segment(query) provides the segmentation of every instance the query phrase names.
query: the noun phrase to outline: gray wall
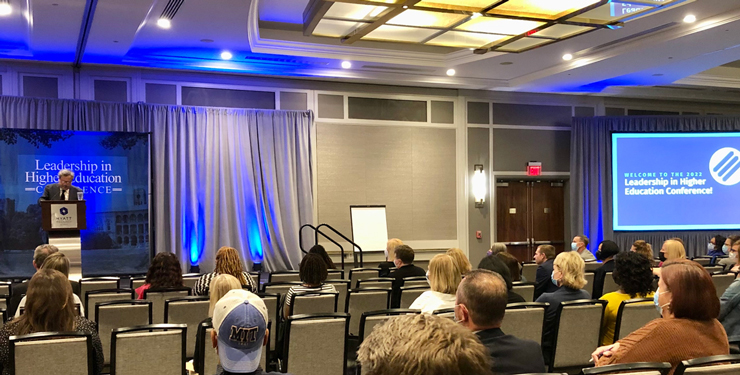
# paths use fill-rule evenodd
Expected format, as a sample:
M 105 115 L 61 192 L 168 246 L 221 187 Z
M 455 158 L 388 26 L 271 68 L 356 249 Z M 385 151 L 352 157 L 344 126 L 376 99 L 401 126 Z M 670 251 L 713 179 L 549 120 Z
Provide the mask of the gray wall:
M 469 232 L 468 237 L 469 257 L 471 264 L 475 267 L 485 256 L 487 251 L 492 243 L 492 238 L 490 228 L 492 207 L 493 201 L 490 194 L 491 190 L 490 183 L 486 190 L 488 193 L 483 208 L 475 208 L 474 198 L 471 193 L 467 203 Z M 483 164 L 485 172 L 490 170 L 489 137 L 489 129 L 485 128 L 468 128 L 468 134 L 467 157 L 467 174 L 469 179 L 473 177 L 474 166 L 477 164 Z M 476 231 L 482 231 L 482 239 L 476 239 Z M 487 177 L 490 177 L 487 172 Z

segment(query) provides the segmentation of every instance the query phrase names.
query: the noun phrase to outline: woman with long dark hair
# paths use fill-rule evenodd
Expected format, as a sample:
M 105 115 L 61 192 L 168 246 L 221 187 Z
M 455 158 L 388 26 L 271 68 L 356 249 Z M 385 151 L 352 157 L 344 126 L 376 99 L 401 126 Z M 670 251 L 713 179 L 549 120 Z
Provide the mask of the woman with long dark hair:
M 179 261 L 173 253 L 164 252 L 156 255 L 152 261 L 147 273 L 145 284 L 136 289 L 137 299 L 143 299 L 144 291 L 148 289 L 156 289 L 178 287 L 183 287 L 182 269 Z

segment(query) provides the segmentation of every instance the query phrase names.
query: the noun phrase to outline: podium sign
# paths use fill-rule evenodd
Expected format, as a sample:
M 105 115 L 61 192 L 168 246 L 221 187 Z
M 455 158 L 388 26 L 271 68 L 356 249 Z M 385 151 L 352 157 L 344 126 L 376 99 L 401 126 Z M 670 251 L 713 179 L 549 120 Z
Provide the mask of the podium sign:
M 77 214 L 77 204 L 50 204 L 51 218 L 51 229 L 70 229 L 74 230 L 78 229 Z

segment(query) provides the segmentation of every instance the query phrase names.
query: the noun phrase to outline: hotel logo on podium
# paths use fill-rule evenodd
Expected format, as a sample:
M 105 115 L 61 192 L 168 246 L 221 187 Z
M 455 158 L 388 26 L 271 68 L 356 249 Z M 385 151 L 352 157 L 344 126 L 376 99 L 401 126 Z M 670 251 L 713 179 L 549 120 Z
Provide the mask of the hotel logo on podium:
M 50 209 L 52 213 L 51 228 L 54 229 L 77 229 L 78 224 L 77 217 L 77 204 L 51 204 Z

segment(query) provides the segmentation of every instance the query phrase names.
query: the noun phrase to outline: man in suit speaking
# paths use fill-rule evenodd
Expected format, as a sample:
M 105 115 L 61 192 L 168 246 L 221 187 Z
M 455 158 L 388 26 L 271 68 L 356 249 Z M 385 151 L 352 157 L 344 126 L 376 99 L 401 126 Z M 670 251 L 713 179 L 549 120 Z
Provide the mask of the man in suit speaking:
M 39 200 L 65 200 L 74 201 L 78 200 L 78 194 L 83 190 L 72 185 L 72 182 L 74 178 L 74 172 L 65 168 L 58 173 L 58 183 L 46 185 L 43 193 Z

